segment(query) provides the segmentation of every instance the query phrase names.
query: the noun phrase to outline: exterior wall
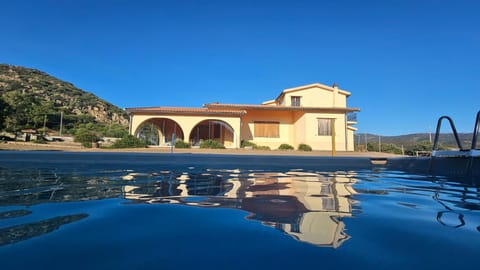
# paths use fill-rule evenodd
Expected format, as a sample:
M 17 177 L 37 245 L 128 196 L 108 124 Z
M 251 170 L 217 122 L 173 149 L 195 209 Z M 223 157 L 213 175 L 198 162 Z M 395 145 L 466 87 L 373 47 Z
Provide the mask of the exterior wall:
M 309 145 L 315 150 L 325 150 L 330 151 L 332 144 L 331 136 L 318 136 L 318 127 L 317 118 L 331 118 L 335 119 L 335 132 L 336 150 L 341 151 L 347 151 L 346 138 L 345 114 L 321 113 L 305 113 L 299 112 L 277 111 L 278 112 L 255 110 L 249 110 L 242 118 L 241 140 L 248 140 L 260 146 L 268 146 L 272 149 L 277 149 L 281 143 L 286 143 L 291 145 L 296 149 L 301 142 Z M 279 138 L 274 138 L 254 137 L 254 121 L 274 121 L 280 123 L 279 130 Z
M 301 96 L 301 106 L 304 107 L 346 107 L 346 95 L 342 94 L 337 91 L 332 91 L 316 87 L 312 87 L 312 88 L 286 93 L 283 99 L 283 105 L 287 106 L 291 106 L 291 96 Z
M 233 134 L 226 129 L 224 128 L 222 128 L 221 131 L 221 138 L 222 138 L 224 142 L 224 146 L 227 148 L 239 148 L 237 147 L 236 147 Z
M 305 125 L 304 133 L 305 133 L 304 141 L 298 141 L 297 139 L 296 145 L 301 143 L 305 143 L 311 146 L 315 150 L 324 150 L 328 151 L 332 150 L 332 136 L 318 136 L 318 125 L 317 118 L 330 118 L 335 119 L 335 145 L 337 151 L 347 151 L 346 142 L 345 118 L 345 114 L 311 113 L 307 113 L 297 122 L 301 123 L 304 122 L 303 125 Z
M 186 115 L 148 115 L 134 114 L 132 118 L 132 125 L 131 134 L 135 134 L 140 126 L 146 121 L 161 118 L 169 119 L 175 121 L 182 130 L 184 136 L 183 140 L 188 141 L 193 128 L 199 123 L 205 120 L 213 120 L 222 121 L 230 125 L 234 130 L 233 139 L 224 128 L 222 135 L 225 142 L 225 146 L 229 148 L 239 148 L 241 140 L 248 140 L 260 146 L 268 146 L 272 149 L 277 149 L 280 144 L 287 143 L 297 148 L 300 143 L 304 143 L 309 145 L 315 150 L 320 150 L 331 151 L 332 141 L 331 136 L 318 136 L 318 130 L 317 118 L 330 118 L 335 119 L 336 151 L 354 151 L 354 132 L 346 127 L 345 114 L 325 113 L 308 113 L 289 111 L 279 111 L 249 110 L 241 119 L 238 117 L 221 117 Z M 254 125 L 255 121 L 270 121 L 279 122 L 279 137 L 275 138 L 257 137 L 254 136 Z
M 354 151 L 354 131 L 350 129 L 347 128 L 347 151 Z
M 299 113 L 295 113 L 295 118 L 296 120 L 293 127 L 295 133 L 294 141 L 294 145 L 291 145 L 296 147 L 301 143 L 307 143 L 306 134 L 307 123 L 303 113 L 297 112 Z
M 277 149 L 280 144 L 285 143 L 290 144 L 294 147 L 294 128 L 293 124 L 294 120 L 294 113 L 287 111 L 275 111 L 253 110 L 248 110 L 246 114 L 242 118 L 241 140 L 245 140 L 250 141 L 260 146 L 268 146 L 272 149 Z M 279 138 L 254 137 L 254 121 L 266 121 L 279 122 Z
M 186 141 L 189 139 L 191 132 L 196 125 L 201 122 L 205 120 L 213 120 L 222 121 L 228 124 L 233 128 L 234 132 L 234 136 L 233 140 L 230 138 L 225 138 L 229 141 L 232 140 L 232 141 L 229 147 L 232 148 L 240 148 L 240 117 L 234 117 L 236 116 L 229 117 L 225 116 L 219 117 L 213 115 L 211 116 L 187 115 L 153 115 L 137 114 L 133 114 L 132 118 L 131 129 L 131 135 L 135 134 L 142 123 L 151 119 L 164 118 L 172 120 L 176 122 L 182 130 L 184 135 L 184 140 Z

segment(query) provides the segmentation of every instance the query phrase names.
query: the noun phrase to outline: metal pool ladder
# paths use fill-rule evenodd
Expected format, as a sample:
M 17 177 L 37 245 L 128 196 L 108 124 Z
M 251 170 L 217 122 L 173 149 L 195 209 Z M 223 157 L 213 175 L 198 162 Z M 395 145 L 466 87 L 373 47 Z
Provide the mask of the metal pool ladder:
M 434 159 L 437 158 L 462 158 L 467 161 L 466 167 L 466 171 L 467 175 L 472 175 L 472 169 L 475 157 L 480 157 L 480 149 L 477 147 L 478 135 L 480 127 L 480 111 L 478 111 L 476 117 L 471 146 L 469 149 L 463 147 L 454 124 L 453 120 L 448 116 L 443 116 L 438 119 L 437 125 L 431 157 L 429 169 L 431 173 Z M 442 122 L 445 118 L 449 123 L 451 128 L 457 144 L 458 150 L 438 150 L 439 139 L 441 126 Z
M 437 125 L 432 152 L 432 157 L 476 157 L 480 156 L 480 149 L 477 148 L 478 133 L 480 128 L 480 111 L 478 111 L 476 117 L 472 141 L 470 149 L 464 148 L 462 145 L 453 121 L 449 116 L 443 116 L 438 119 Z M 439 138 L 442 120 L 447 119 L 450 124 L 451 128 L 457 144 L 459 150 L 438 150 Z

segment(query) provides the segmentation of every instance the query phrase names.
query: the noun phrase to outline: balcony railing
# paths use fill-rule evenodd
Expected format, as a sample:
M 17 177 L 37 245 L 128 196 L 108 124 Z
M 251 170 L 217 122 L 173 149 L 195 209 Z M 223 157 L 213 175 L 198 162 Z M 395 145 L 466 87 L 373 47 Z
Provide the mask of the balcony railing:
M 349 113 L 347 113 L 347 121 L 350 122 L 357 122 L 357 113 L 353 112 Z

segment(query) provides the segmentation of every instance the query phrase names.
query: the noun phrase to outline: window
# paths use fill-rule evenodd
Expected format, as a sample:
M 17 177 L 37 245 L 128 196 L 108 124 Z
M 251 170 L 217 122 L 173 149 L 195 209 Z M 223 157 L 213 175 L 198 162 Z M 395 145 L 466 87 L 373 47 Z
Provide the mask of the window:
M 331 126 L 332 128 L 332 123 L 333 119 L 323 118 L 319 118 L 318 120 L 317 118 L 318 126 L 318 135 L 321 136 L 330 136 L 332 135 L 332 131 Z
M 257 137 L 278 138 L 279 136 L 279 122 L 278 122 L 277 122 L 257 121 L 259 122 L 254 122 L 254 136 Z
M 291 96 L 291 106 L 301 106 L 301 97 L 299 96 Z

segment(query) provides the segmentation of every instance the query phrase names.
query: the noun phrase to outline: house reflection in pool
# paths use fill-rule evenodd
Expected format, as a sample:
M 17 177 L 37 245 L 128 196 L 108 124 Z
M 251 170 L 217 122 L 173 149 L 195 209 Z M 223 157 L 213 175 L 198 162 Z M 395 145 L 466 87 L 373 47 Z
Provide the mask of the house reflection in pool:
M 170 203 L 204 207 L 218 207 L 242 209 L 251 213 L 247 218 L 260 221 L 265 225 L 273 227 L 282 231 L 300 241 L 319 246 L 338 247 L 350 237 L 344 232 L 345 226 L 341 219 L 352 216 L 352 195 L 356 193 L 352 186 L 355 180 L 353 176 L 345 174 L 339 175 L 334 174 L 324 175 L 300 171 L 278 172 L 241 172 L 237 170 L 207 170 L 207 173 L 197 174 L 184 173 L 180 175 L 171 176 L 169 181 L 162 180 L 147 188 L 143 186 L 131 185 L 124 186 L 124 195 L 126 199 L 151 203 Z

